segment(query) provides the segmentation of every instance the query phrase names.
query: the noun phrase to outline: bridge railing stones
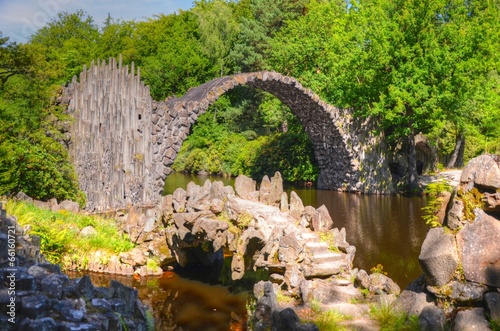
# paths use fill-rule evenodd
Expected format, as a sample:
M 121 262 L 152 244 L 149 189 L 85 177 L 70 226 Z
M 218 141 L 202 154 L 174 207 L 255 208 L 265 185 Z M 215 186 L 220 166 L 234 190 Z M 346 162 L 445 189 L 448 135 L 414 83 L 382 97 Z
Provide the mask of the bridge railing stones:
M 191 126 L 220 96 L 239 85 L 244 85 L 270 92 L 288 106 L 304 127 L 311 140 L 320 169 L 318 188 L 325 189 L 369 193 L 389 193 L 393 191 L 383 137 L 372 133 L 376 123 L 369 119 L 356 119 L 350 110 L 336 108 L 326 103 L 309 89 L 303 87 L 295 78 L 284 76 L 276 72 L 266 71 L 239 74 L 215 79 L 188 91 L 181 98 L 171 98 L 163 102 L 153 102 L 149 93 L 149 88 L 140 81 L 140 70 L 136 76 L 133 63 L 129 74 L 128 66 L 123 67 L 120 60 L 110 59 L 108 64 L 99 61 L 81 73 L 79 82 L 74 78 L 63 99 L 70 100 L 68 110 L 75 118 L 70 153 L 74 161 L 82 190 L 87 194 L 88 201 L 87 210 L 101 210 L 121 208 L 131 204 L 147 204 L 159 202 L 165 179 L 172 171 L 171 167 L 184 141 L 189 134 Z

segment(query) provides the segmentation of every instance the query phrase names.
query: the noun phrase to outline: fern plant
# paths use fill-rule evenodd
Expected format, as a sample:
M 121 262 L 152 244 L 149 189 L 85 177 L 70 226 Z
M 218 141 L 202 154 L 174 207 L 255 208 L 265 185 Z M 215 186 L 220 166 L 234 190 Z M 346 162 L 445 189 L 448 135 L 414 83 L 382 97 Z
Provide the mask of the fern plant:
M 426 206 L 422 208 L 425 214 L 422 217 L 428 226 L 435 227 L 442 226 L 437 215 L 442 205 L 443 201 L 443 192 L 450 192 L 452 188 L 446 180 L 442 179 L 442 180 L 431 183 L 425 188 L 424 192 L 427 197 L 427 202 Z

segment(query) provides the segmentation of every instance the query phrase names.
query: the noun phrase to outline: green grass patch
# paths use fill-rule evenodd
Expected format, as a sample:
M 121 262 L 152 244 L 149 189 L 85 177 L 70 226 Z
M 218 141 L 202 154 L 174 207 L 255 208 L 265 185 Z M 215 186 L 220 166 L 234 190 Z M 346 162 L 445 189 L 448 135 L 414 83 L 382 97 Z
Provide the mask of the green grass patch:
M 344 322 L 350 320 L 352 320 L 352 316 L 342 314 L 336 310 L 330 310 L 324 311 L 321 306 L 321 303 L 316 300 L 312 300 L 309 304 L 310 310 L 306 312 L 302 312 L 301 316 L 302 321 L 305 322 L 313 323 L 317 326 L 319 330 L 324 331 L 346 331 L 351 330 L 346 326 L 341 324 Z
M 114 220 L 80 214 L 76 214 L 63 210 L 56 212 L 37 208 L 33 204 L 25 202 L 11 200 L 6 203 L 6 210 L 8 214 L 16 217 L 19 224 L 23 226 L 30 226 L 28 234 L 40 236 L 41 242 L 41 252 L 50 263 L 61 264 L 63 256 L 84 256 L 91 252 L 99 250 L 107 252 L 111 254 L 127 251 L 133 248 L 134 244 L 130 242 L 127 236 L 120 234 L 116 228 Z M 96 235 L 85 237 L 78 234 L 85 226 L 92 226 L 98 231 Z
M 420 329 L 417 316 L 413 316 L 408 318 L 407 314 L 403 313 L 398 313 L 394 311 L 392 306 L 387 304 L 375 304 L 370 307 L 370 318 L 378 322 L 380 327 L 380 331 L 416 331 Z

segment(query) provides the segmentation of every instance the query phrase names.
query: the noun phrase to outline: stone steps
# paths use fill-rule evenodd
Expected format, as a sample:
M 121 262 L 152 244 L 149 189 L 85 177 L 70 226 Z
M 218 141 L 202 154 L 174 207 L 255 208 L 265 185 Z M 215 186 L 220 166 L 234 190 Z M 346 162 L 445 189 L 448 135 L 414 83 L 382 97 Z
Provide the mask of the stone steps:
M 338 262 L 345 262 L 346 258 L 345 254 L 341 253 L 333 252 L 329 251 L 331 252 L 319 254 L 315 254 L 311 256 L 311 261 L 316 264 L 319 264 L 333 262 L 331 263 Z
M 315 255 L 326 254 L 332 252 L 329 248 L 327 244 L 324 242 L 307 242 L 305 246 L 306 249 L 310 255 Z
M 340 273 L 342 268 L 344 268 L 345 264 L 339 261 L 333 262 L 317 263 L 309 264 L 303 267 L 303 273 L 306 278 L 327 277 Z

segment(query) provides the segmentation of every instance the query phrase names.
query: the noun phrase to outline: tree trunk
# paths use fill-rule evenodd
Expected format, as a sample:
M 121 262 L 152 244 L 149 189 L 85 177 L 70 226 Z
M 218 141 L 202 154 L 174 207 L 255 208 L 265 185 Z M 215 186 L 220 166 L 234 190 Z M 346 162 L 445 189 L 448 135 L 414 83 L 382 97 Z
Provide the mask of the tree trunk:
M 465 139 L 463 132 L 459 132 L 461 133 L 457 134 L 455 146 L 454 150 L 448 163 L 446 167 L 449 168 L 460 167 L 463 162 L 463 155 L 464 151 Z
M 418 181 L 417 165 L 417 161 L 415 143 L 415 134 L 412 128 L 408 138 L 408 192 L 412 194 L 420 192 L 420 189 Z

